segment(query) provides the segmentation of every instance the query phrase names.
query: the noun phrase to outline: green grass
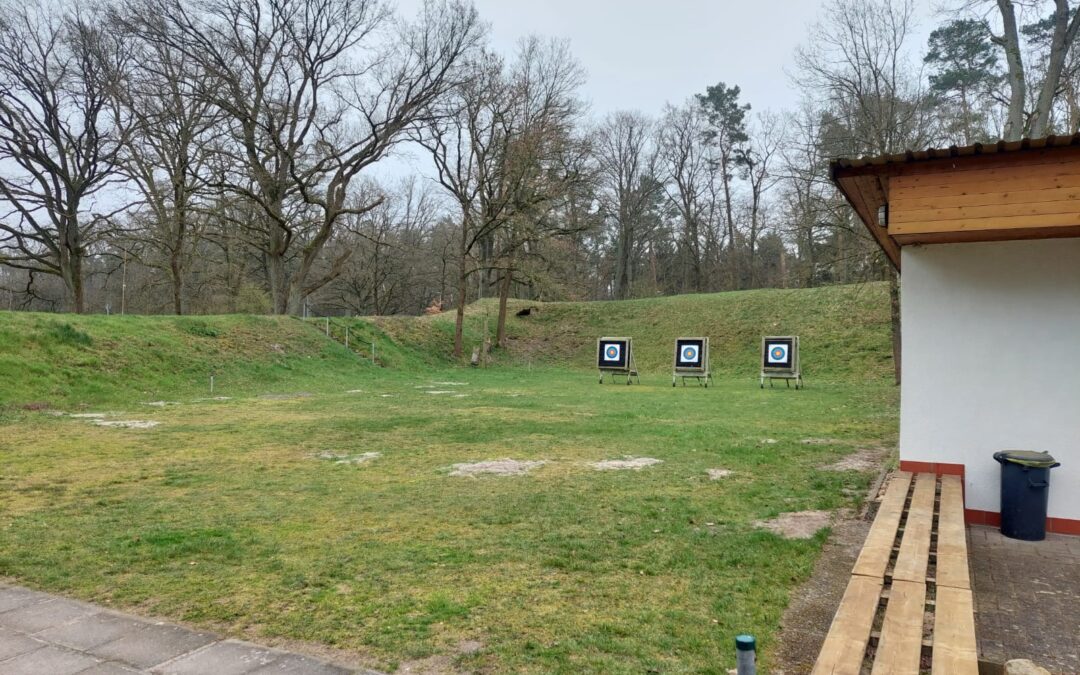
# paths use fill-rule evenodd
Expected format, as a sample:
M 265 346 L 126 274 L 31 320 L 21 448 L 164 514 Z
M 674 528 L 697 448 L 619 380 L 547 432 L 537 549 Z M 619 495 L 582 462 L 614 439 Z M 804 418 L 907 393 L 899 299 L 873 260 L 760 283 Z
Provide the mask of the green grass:
M 896 443 L 896 390 L 891 385 L 879 286 L 804 292 L 772 291 L 609 304 L 555 304 L 511 323 L 512 347 L 488 370 L 454 367 L 448 359 L 452 317 L 334 321 L 331 330 L 340 339 L 347 322 L 355 349 L 374 339 L 380 368 L 297 320 L 242 317 L 159 318 L 0 314 L 0 374 L 8 384 L 0 414 L 0 574 L 38 588 L 168 617 L 253 640 L 304 640 L 348 650 L 373 667 L 389 670 L 414 659 L 440 658 L 467 672 L 723 672 L 734 665 L 733 635 L 746 631 L 758 636 L 767 670 L 781 614 L 793 589 L 809 575 L 827 532 L 808 540 L 786 540 L 753 525 L 784 512 L 857 507 L 872 475 L 824 468 L 857 448 Z M 761 332 L 797 332 L 803 337 L 808 389 L 757 388 L 756 351 Z M 665 363 L 671 338 L 704 332 L 713 338 L 716 387 L 671 387 Z M 589 366 L 598 333 L 631 334 L 644 372 L 642 386 L 598 385 Z M 548 462 L 525 476 L 467 478 L 448 476 L 451 464 L 507 457 Z M 106 428 L 24 404 L 48 400 L 54 407 L 162 423 L 148 430 Z M 587 463 L 626 456 L 655 457 L 664 462 L 640 471 L 596 472 Z M 338 464 L 317 455 L 382 453 L 367 465 Z M 205 400 L 204 374 L 214 367 L 226 400 Z M 471 309 L 468 336 L 477 338 L 483 306 Z M 731 469 L 731 477 L 710 482 L 709 468 Z M 474 654 L 461 652 L 464 640 L 483 644 Z M 309 391 L 292 399 L 258 395 Z M 155 399 L 176 402 L 163 408 L 142 405 Z M 709 331 L 694 330 L 694 312 Z

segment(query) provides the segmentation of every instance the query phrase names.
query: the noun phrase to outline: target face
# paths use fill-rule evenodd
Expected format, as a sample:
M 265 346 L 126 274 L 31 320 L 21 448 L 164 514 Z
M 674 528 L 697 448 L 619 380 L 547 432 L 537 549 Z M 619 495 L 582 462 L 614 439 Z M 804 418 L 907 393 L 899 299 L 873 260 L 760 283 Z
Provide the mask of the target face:
M 794 359 L 795 343 L 794 338 L 766 338 L 764 345 L 763 364 L 765 368 L 776 369 L 792 369 L 794 366 Z
M 700 369 L 705 367 L 706 340 L 702 338 L 681 338 L 676 341 L 675 350 L 675 367 L 678 369 Z
M 628 340 L 622 339 L 601 339 L 598 344 L 598 354 L 597 363 L 599 368 L 621 370 L 626 369 L 628 362 L 629 344 Z

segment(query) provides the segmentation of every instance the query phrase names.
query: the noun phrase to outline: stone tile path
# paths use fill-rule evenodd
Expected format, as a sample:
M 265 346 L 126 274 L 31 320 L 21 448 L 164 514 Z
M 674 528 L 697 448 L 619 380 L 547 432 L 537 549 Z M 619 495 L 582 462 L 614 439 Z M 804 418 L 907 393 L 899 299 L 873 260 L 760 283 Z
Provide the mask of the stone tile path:
M 1080 673 L 1080 537 L 1051 534 L 1042 542 L 1026 542 L 1003 537 L 997 528 L 969 525 L 968 536 L 976 618 L 976 631 L 980 660 L 1000 664 L 1010 659 L 1029 659 L 1054 673 Z
M 134 673 L 151 673 L 156 675 L 335 675 L 364 672 L 305 656 L 220 637 L 211 633 L 196 631 L 172 624 L 150 621 L 89 604 L 65 599 L 19 587 L 0 584 L 0 673 L 7 675 L 127 675 Z

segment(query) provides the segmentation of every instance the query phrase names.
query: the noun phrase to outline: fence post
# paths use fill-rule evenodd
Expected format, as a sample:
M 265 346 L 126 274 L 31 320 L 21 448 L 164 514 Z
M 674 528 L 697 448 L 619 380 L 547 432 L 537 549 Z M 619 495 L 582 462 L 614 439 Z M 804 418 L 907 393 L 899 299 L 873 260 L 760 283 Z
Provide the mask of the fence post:
M 346 325 L 345 332 L 345 343 L 346 349 L 349 349 L 349 327 L 350 326 Z
M 330 334 L 329 331 L 329 317 L 325 317 L 325 331 L 327 337 L 328 335 L 328 338 Z
M 372 365 L 376 365 L 376 343 L 372 340 L 371 347 L 371 355 Z

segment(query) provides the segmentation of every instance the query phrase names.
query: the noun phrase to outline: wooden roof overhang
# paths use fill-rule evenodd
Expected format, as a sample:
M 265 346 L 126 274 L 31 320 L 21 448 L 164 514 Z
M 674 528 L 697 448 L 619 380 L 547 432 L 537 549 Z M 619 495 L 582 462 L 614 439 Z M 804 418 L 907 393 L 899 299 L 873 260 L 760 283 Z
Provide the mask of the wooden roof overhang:
M 1076 135 L 924 150 L 874 157 L 835 160 L 830 167 L 833 180 L 896 269 L 900 269 L 900 247 L 915 244 L 969 242 L 1080 236 L 1080 134 Z M 880 207 L 885 207 L 885 222 L 879 222 Z

